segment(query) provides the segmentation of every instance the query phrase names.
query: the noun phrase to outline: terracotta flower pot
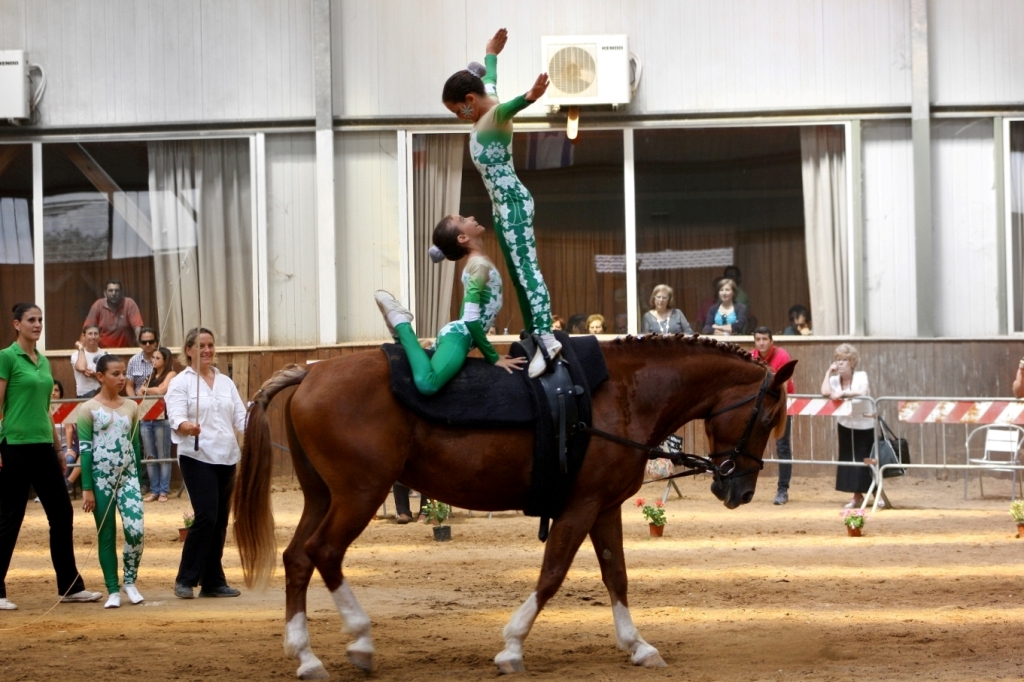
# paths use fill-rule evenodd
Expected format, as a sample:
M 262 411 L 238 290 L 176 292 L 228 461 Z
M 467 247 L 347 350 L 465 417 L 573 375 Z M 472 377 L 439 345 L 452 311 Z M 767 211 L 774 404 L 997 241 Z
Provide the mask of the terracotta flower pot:
M 1024 538 L 1024 523 L 1018 523 L 1017 526 L 1017 532 L 1018 538 Z
M 659 526 L 652 523 L 649 526 L 650 537 L 662 537 L 664 530 L 664 525 Z
M 183 527 L 179 529 L 179 538 L 181 542 L 185 542 L 189 531 L 189 527 Z
M 853 527 L 847 526 L 847 531 L 849 536 L 856 537 L 862 537 L 862 529 Z

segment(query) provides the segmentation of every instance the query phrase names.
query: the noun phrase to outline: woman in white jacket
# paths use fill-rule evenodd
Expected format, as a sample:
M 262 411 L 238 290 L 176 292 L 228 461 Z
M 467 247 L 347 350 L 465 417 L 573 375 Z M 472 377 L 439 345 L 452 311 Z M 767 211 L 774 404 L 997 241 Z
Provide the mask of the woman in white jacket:
M 827 371 L 821 385 L 821 393 L 826 397 L 836 400 L 871 396 L 867 373 L 855 370 L 860 357 L 856 348 L 844 342 L 835 349 L 833 362 Z M 860 462 L 871 456 L 875 436 L 872 402 L 854 399 L 851 414 L 838 419 L 839 461 Z M 835 490 L 854 494 L 853 498 L 844 507 L 849 508 L 860 507 L 872 481 L 871 470 L 867 467 L 838 466 Z
M 185 339 L 182 362 L 189 366 L 170 382 L 165 399 L 173 440 L 178 446 L 178 462 L 196 516 L 187 536 L 175 584 L 175 595 L 180 598 L 194 598 L 194 586 L 201 585 L 199 597 L 234 597 L 241 593 L 228 585 L 221 564 L 237 462 L 241 456 L 235 433 L 245 432 L 246 409 L 233 382 L 215 367 L 215 342 L 213 332 L 200 326 L 189 331 Z

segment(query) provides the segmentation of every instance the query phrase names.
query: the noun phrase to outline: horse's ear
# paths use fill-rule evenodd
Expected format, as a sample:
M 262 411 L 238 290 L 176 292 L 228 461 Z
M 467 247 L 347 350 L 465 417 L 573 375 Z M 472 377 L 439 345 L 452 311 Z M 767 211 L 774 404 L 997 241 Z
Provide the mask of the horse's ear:
M 774 390 L 784 386 L 792 377 L 798 360 L 791 360 L 791 361 L 782 366 L 775 375 L 773 380 L 772 387 Z

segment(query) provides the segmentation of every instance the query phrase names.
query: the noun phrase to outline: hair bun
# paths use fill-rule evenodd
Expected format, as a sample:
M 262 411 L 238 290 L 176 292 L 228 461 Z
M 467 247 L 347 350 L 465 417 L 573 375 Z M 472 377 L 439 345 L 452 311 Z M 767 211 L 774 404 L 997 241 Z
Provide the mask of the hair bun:
M 435 263 L 439 263 L 443 261 L 446 257 L 439 247 L 435 245 L 428 248 L 428 254 L 431 260 Z
M 473 61 L 468 64 L 466 70 L 478 77 L 483 78 L 486 74 L 486 67 L 478 62 Z

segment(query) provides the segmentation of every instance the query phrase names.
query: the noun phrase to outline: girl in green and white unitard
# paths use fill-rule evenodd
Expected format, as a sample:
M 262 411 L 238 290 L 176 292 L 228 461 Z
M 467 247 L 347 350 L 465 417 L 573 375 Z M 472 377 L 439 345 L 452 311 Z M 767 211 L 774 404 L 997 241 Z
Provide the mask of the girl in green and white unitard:
M 485 254 L 483 240 L 484 228 L 472 217 L 454 215 L 443 218 L 435 228 L 430 256 L 436 263 L 446 258 L 455 261 L 468 256 L 468 260 L 463 270 L 462 279 L 465 293 L 459 319 L 448 323 L 439 332 L 430 358 L 423 349 L 411 324 L 414 316 L 387 291 L 376 291 L 375 298 L 389 329 L 405 350 L 411 366 L 414 382 L 420 392 L 432 396 L 445 385 L 461 368 L 469 351 L 478 347 L 487 361 L 508 371 L 522 368 L 525 358 L 500 357 L 487 338 L 486 333 L 494 322 L 502 304 L 502 280 L 497 270 Z
M 125 363 L 118 357 L 108 354 L 99 359 L 96 366 L 96 377 L 102 387 L 97 395 L 79 406 L 77 423 L 80 446 L 81 475 L 83 495 L 83 512 L 93 512 L 98 530 L 98 556 L 109 596 L 104 608 L 120 607 L 120 591 L 116 545 L 116 524 L 113 506 L 120 514 L 125 536 L 123 555 L 125 592 L 133 604 L 144 601 L 135 584 L 143 548 L 143 512 L 139 476 L 141 468 L 141 444 L 139 436 L 139 407 L 135 402 L 120 396 L 126 381 Z
M 507 30 L 501 29 L 487 43 L 484 69 L 476 63 L 450 77 L 443 88 L 442 99 L 446 107 L 461 119 L 475 123 L 470 138 L 470 153 L 492 201 L 495 232 L 513 282 L 527 329 L 541 339 L 549 357 L 554 358 L 562 348 L 553 335 L 550 297 L 537 260 L 536 241 L 533 228 L 534 202 L 529 192 L 516 175 L 512 158 L 513 116 L 544 95 L 549 83 L 547 74 L 542 73 L 528 92 L 504 103 L 499 103 L 497 96 L 497 57 L 507 41 Z M 539 353 L 531 360 L 529 371 L 531 377 L 537 377 L 547 369 L 544 357 Z

